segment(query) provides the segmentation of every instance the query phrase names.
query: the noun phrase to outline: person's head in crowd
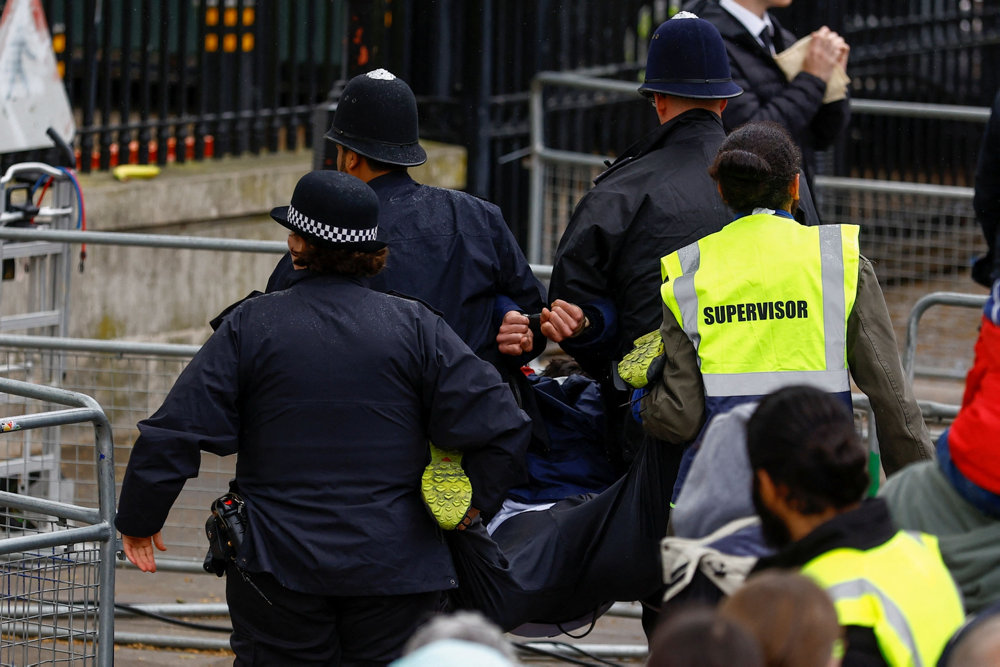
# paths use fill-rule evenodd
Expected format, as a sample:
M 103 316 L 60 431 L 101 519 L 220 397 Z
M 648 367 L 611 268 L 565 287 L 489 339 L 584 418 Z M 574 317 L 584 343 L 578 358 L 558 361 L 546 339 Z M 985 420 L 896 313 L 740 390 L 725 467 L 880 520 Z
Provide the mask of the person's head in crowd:
M 732 80 L 727 50 L 718 29 L 710 23 L 689 12 L 682 11 L 660 25 L 651 38 L 648 50 L 644 83 L 639 88 L 639 92 L 650 100 L 656 109 L 661 124 L 690 109 L 699 108 L 710 110 L 720 116 L 727 103 L 727 99 L 740 95 L 744 91 Z
M 868 486 L 868 454 L 855 430 L 852 412 L 840 399 L 815 387 L 793 386 L 776 391 L 763 399 L 747 423 L 747 449 L 753 477 L 752 495 L 755 508 L 762 521 L 762 531 L 768 543 L 778 548 L 803 537 L 834 516 L 858 506 Z
M 294 267 L 298 269 L 307 269 L 318 274 L 351 277 L 367 277 L 377 274 L 384 266 L 388 250 L 385 243 L 377 240 L 379 205 L 377 197 L 373 190 L 362 181 L 345 173 L 327 170 L 309 172 L 297 182 L 289 205 L 272 208 L 271 217 L 289 230 L 288 245 Z
M 758 207 L 795 212 L 799 197 L 799 175 L 802 159 L 800 150 L 785 128 L 771 121 L 755 121 L 740 126 L 729 135 L 720 147 L 714 162 L 709 169 L 709 174 L 717 182 L 723 199 L 734 212 L 747 214 Z
M 677 610 L 657 627 L 650 642 L 650 653 L 647 663 L 648 667 L 730 667 L 737 665 L 744 667 L 763 667 L 764 663 L 760 646 L 751 633 L 735 621 L 719 614 L 713 608 L 696 606 Z
M 795 572 L 773 570 L 754 575 L 734 593 L 719 605 L 719 614 L 740 623 L 755 636 L 763 651 L 765 666 L 770 667 L 835 667 L 840 664 L 843 653 L 842 632 L 832 600 L 812 579 Z
M 957 634 L 952 645 L 947 648 L 939 663 L 944 667 L 994 667 L 1000 664 L 1000 605 L 996 605 L 984 611 L 980 618 L 972 621 Z
M 452 666 L 479 665 L 486 667 L 502 667 L 518 664 L 514 648 L 497 625 L 478 612 L 461 611 L 451 614 L 436 615 L 412 635 L 404 647 L 404 657 L 393 663 L 394 667 Z

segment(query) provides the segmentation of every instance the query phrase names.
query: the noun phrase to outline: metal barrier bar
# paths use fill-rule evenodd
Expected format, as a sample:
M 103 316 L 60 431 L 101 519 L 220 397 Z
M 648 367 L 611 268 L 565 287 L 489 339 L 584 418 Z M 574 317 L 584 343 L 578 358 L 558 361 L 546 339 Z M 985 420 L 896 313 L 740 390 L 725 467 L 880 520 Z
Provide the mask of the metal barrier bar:
M 951 292 L 936 292 L 920 298 L 913 307 L 909 316 L 907 324 L 906 339 L 903 357 L 903 367 L 907 377 L 912 384 L 914 377 L 914 361 L 916 350 L 919 320 L 929 308 L 935 305 L 944 305 L 982 309 L 987 299 L 985 295 L 966 294 Z
M 112 340 L 65 338 L 24 335 L 0 334 L 0 347 L 92 352 L 119 354 L 153 355 L 173 357 L 190 358 L 201 348 L 197 345 L 166 344 Z
M 97 635 L 97 664 L 110 667 L 113 663 L 114 616 L 110 611 L 114 605 L 115 560 L 116 544 L 113 523 L 115 511 L 114 458 L 110 424 L 97 402 L 85 395 L 57 388 L 41 386 L 0 377 L 0 392 L 82 409 L 71 411 L 57 411 L 50 419 L 45 413 L 16 418 L 21 430 L 66 423 L 65 417 L 70 413 L 76 415 L 78 423 L 92 422 L 94 426 L 95 454 L 98 483 L 98 506 L 96 518 L 100 520 L 90 526 L 52 533 L 18 537 L 0 541 L 0 554 L 34 548 L 66 544 L 84 541 L 100 541 L 100 548 Z M 94 518 L 93 509 L 5 493 L 0 498 L 7 506 L 30 511 L 34 509 L 51 509 L 57 514 L 89 520 Z
M 933 184 L 878 180 L 843 177 L 817 176 L 816 183 L 819 189 L 839 190 L 906 195 L 923 195 L 943 198 L 964 199 L 972 200 L 974 189 L 969 187 L 937 185 Z
M 578 165 L 582 167 L 603 167 L 606 160 L 604 156 L 554 149 L 548 146 L 545 133 L 545 118 L 546 110 L 544 92 L 546 85 L 607 93 L 609 95 L 638 95 L 636 82 L 603 78 L 570 72 L 539 72 L 532 81 L 529 100 L 531 159 L 529 177 L 529 211 L 527 253 L 530 262 L 539 263 L 543 261 L 544 210 L 546 193 L 545 168 L 546 164 Z M 899 117 L 936 119 L 953 121 L 986 122 L 990 114 L 990 108 L 953 105 L 930 104 L 860 99 L 851 99 L 851 110 L 856 113 Z M 973 188 L 915 183 L 819 176 L 816 180 L 818 188 L 906 195 L 921 195 L 959 199 L 972 199 Z
M 263 253 L 283 253 L 287 251 L 286 242 L 204 237 L 69 230 L 58 230 L 12 227 L 0 227 L 0 239 L 7 240 L 34 241 L 45 241 L 63 243 L 82 243 L 98 245 L 116 245 L 138 247 Z M 537 278 L 548 280 L 551 274 L 551 265 L 532 264 L 531 267 Z M 129 352 L 159 354 L 159 351 L 133 348 Z M 96 347 L 80 347 L 75 349 L 99 351 Z
M 977 122 L 986 123 L 990 115 L 990 109 L 986 107 L 978 107 L 958 105 L 945 105 L 941 104 L 861 99 L 851 98 L 850 103 L 851 112 L 855 113 L 914 118 L 925 118 L 945 120 Z
M 50 230 L 26 228 L 0 227 L 0 239 L 13 240 L 31 240 L 54 241 L 64 243 L 78 243 L 200 250 L 233 251 L 264 253 L 282 253 L 288 250 L 285 242 L 186 236 L 64 230 Z

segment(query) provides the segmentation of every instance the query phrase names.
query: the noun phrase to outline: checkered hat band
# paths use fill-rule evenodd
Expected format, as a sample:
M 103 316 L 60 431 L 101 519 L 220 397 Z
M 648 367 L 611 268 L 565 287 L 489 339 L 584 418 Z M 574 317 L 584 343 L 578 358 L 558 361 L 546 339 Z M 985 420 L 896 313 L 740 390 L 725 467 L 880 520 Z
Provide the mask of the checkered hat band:
M 312 219 L 300 212 L 290 205 L 287 212 L 287 221 L 304 233 L 336 243 L 350 243 L 370 241 L 375 241 L 377 236 L 377 226 L 367 229 L 346 229 L 328 225 Z

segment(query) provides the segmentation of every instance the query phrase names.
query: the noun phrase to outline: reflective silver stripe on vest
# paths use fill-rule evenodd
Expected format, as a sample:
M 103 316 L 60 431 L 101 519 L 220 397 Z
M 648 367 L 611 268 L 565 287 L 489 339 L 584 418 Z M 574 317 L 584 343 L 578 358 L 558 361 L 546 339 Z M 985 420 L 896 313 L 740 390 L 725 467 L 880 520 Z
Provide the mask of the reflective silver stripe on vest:
M 845 301 L 842 232 L 840 225 L 820 225 L 819 232 L 823 297 L 823 306 L 826 364 L 827 369 L 846 369 L 846 305 Z
M 698 328 L 698 299 L 694 283 L 694 275 L 700 266 L 700 248 L 696 242 L 677 250 L 678 258 L 683 273 L 673 282 L 674 296 L 679 307 L 683 321 L 683 329 L 691 341 L 697 352 L 701 338 Z M 699 355 L 698 360 L 699 368 L 701 365 L 701 359 Z
M 830 393 L 850 391 L 849 377 L 844 370 L 823 370 L 821 371 L 791 371 L 757 372 L 730 374 L 703 374 L 706 395 L 715 397 L 730 396 L 753 396 L 767 394 L 790 385 L 802 384 L 815 387 Z
M 870 581 L 865 579 L 854 579 L 835 584 L 826 589 L 835 604 L 839 601 L 844 600 L 857 599 L 867 595 L 875 596 L 881 603 L 887 622 L 899 638 L 909 649 L 915 667 L 922 667 L 922 661 L 911 629 L 903 613 L 893 600 L 887 596 L 874 584 Z

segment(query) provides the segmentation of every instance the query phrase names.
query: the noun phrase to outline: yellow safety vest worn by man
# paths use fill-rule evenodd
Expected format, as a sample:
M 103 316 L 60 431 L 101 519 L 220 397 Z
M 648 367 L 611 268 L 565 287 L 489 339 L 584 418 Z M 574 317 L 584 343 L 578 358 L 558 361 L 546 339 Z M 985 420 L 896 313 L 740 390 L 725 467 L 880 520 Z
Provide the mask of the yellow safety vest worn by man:
M 955 585 L 943 562 L 936 537 L 917 532 L 899 531 L 889 541 L 870 549 L 837 548 L 815 558 L 802 567 L 802 572 L 817 581 L 833 599 L 841 625 L 872 628 L 881 651 L 888 665 L 934 665 L 951 635 L 964 622 L 965 616 Z
M 888 666 L 934 666 L 949 638 L 966 620 L 960 595 L 942 559 L 936 537 L 913 531 L 896 531 L 884 500 L 871 498 L 856 508 L 837 515 L 819 526 L 806 536 L 785 546 L 776 555 L 759 560 L 754 572 L 774 568 L 799 568 L 825 589 L 834 601 L 840 624 L 846 628 L 847 651 L 844 664 L 850 664 L 853 656 L 881 657 Z
M 655 437 L 681 445 L 690 441 L 691 423 L 702 424 L 714 415 L 787 385 L 808 384 L 840 396 L 850 405 L 850 375 L 873 404 L 885 472 L 890 473 L 912 461 L 931 458 L 929 434 L 902 369 L 889 314 L 870 263 L 859 254 L 857 225 L 801 226 L 784 211 L 756 209 L 720 230 L 661 259 L 664 322 L 660 330 L 664 346 L 662 382 L 653 382 L 641 403 L 640 415 L 645 430 Z

